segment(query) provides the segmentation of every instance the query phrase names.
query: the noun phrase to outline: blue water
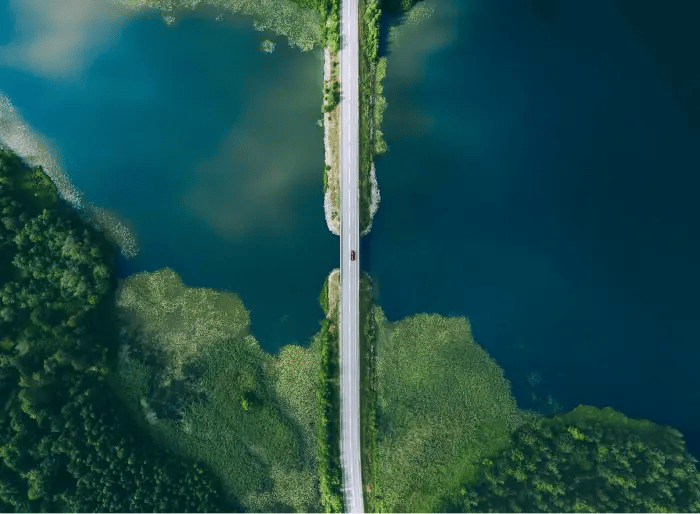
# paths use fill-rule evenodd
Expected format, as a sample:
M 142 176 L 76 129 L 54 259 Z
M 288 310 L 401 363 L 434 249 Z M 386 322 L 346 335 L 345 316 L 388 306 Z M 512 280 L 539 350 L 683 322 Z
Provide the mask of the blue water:
M 285 343 L 305 343 L 316 332 L 323 314 L 317 299 L 326 274 L 337 265 L 337 238 L 329 232 L 324 221 L 322 182 L 323 151 L 322 130 L 315 123 L 321 117 L 322 55 L 290 49 L 286 41 L 252 31 L 249 19 L 214 21 L 219 12 L 205 11 L 193 15 L 168 28 L 157 15 L 143 15 L 123 21 L 116 40 L 100 49 L 82 71 L 58 78 L 0 66 L 0 88 L 34 129 L 51 139 L 61 155 L 69 177 L 89 201 L 119 214 L 134 226 L 142 249 L 135 259 L 118 263 L 120 275 L 171 266 L 189 286 L 213 287 L 238 293 L 251 313 L 251 330 L 266 350 L 275 351 Z M 265 37 L 275 40 L 278 48 L 271 54 L 263 54 L 259 48 Z M 6 29 L 13 22 L 10 17 L 2 19 Z
M 520 405 L 549 413 L 583 404 L 614 407 L 628 415 L 675 426 L 685 434 L 690 450 L 700 458 L 700 375 L 699 314 L 700 207 L 697 201 L 700 134 L 694 118 L 700 95 L 679 94 L 679 79 L 700 75 L 691 48 L 653 45 L 664 38 L 643 31 L 655 25 L 655 9 L 626 16 L 609 2 L 427 1 L 437 12 L 420 27 L 406 29 L 390 51 L 385 90 L 389 105 L 383 127 L 391 152 L 376 163 L 382 201 L 370 235 L 363 240 L 363 264 L 376 281 L 379 301 L 391 321 L 419 312 L 465 315 L 470 319 L 475 337 L 504 368 Z M 686 60 L 668 58 L 668 52 L 686 53 Z M 671 30 L 698 24 L 668 24 Z

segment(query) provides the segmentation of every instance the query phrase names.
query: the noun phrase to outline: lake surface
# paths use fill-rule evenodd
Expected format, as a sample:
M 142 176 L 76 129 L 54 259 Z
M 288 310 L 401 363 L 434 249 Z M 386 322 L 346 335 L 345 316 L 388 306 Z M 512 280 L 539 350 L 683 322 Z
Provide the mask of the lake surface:
M 388 104 L 383 128 L 391 151 L 376 163 L 382 202 L 370 235 L 363 239 L 363 265 L 375 279 L 380 303 L 391 321 L 419 312 L 466 315 L 476 338 L 503 367 L 521 406 L 549 412 L 582 404 L 613 407 L 629 415 L 675 426 L 685 434 L 690 450 L 700 458 L 700 373 L 699 317 L 700 205 L 695 197 L 700 183 L 698 104 L 698 65 L 691 50 L 697 23 L 640 7 L 631 15 L 625 11 L 632 2 L 481 1 L 427 0 L 436 13 L 419 27 L 405 28 L 390 51 L 385 88 Z
M 215 22 L 218 11 L 203 11 L 167 26 L 158 15 L 144 14 L 120 20 L 114 41 L 100 47 L 82 71 L 55 77 L 0 66 L 0 87 L 28 123 L 51 141 L 61 155 L 69 177 L 89 201 L 120 214 L 135 227 L 141 249 L 137 258 L 119 262 L 120 276 L 169 266 L 180 273 L 186 285 L 230 290 L 239 294 L 251 312 L 252 332 L 269 352 L 287 343 L 305 344 L 317 330 L 323 314 L 317 300 L 323 281 L 338 260 L 338 239 L 329 232 L 324 219 L 322 183 L 323 151 L 322 130 L 315 122 L 321 117 L 322 57 L 320 51 L 305 53 L 290 48 L 284 40 L 253 31 L 251 20 L 224 15 L 223 21 Z M 3 44 L 13 39 L 11 18 L 3 18 Z M 259 46 L 266 37 L 278 43 L 274 53 L 263 54 Z

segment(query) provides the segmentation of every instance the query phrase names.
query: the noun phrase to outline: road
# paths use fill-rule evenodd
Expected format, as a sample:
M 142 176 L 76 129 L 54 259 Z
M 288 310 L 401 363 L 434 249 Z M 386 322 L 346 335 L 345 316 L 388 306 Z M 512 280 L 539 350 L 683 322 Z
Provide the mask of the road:
M 340 438 L 346 512 L 364 513 L 360 456 L 360 369 L 359 346 L 359 266 L 360 259 L 359 234 L 359 189 L 358 185 L 359 169 L 359 44 L 358 25 L 359 21 L 358 0 L 341 0 L 340 38 L 341 48 L 339 54 L 341 97 L 340 126 L 341 190 L 340 271 L 341 288 L 340 307 L 340 361 L 341 433 Z M 356 253 L 356 261 L 351 261 L 350 254 L 353 249 Z

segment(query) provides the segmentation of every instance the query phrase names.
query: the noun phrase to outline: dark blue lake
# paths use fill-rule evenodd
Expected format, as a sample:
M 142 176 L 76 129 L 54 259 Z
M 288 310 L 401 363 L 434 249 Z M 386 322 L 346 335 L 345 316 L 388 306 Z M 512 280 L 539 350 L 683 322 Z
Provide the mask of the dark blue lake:
M 250 19 L 215 21 L 217 11 L 203 11 L 168 26 L 156 15 L 142 14 L 115 23 L 113 40 L 93 50 L 81 71 L 58 76 L 0 66 L 0 88 L 34 129 L 51 140 L 61 156 L 68 175 L 89 201 L 119 214 L 134 225 L 141 249 L 136 259 L 120 261 L 121 277 L 137 271 L 171 267 L 181 275 L 186 285 L 230 290 L 240 294 L 252 317 L 251 330 L 266 350 L 275 351 L 285 343 L 304 343 L 317 331 L 323 314 L 317 299 L 326 274 L 337 265 L 338 239 L 329 232 L 324 219 L 322 181 L 323 153 L 322 129 L 315 122 L 321 117 L 322 57 L 320 51 L 305 53 L 290 48 L 284 40 L 253 31 Z M 259 46 L 266 37 L 278 43 L 274 53 L 263 54 Z M 3 18 L 4 28 L 12 29 L 12 18 Z M 4 44 L 16 36 L 9 30 Z
M 699 317 L 700 205 L 697 201 L 700 164 L 700 74 L 696 58 L 698 10 L 685 3 L 687 13 L 673 7 L 661 14 L 643 2 L 471 1 L 427 0 L 436 13 L 419 27 L 405 29 L 390 50 L 385 90 L 389 106 L 383 127 L 391 151 L 376 164 L 382 202 L 370 235 L 363 240 L 363 264 L 376 281 L 380 303 L 391 321 L 419 312 L 466 315 L 476 338 L 504 368 L 520 405 L 548 412 L 584 404 L 612 407 L 632 416 L 675 426 L 685 434 L 690 450 L 700 458 L 700 373 Z

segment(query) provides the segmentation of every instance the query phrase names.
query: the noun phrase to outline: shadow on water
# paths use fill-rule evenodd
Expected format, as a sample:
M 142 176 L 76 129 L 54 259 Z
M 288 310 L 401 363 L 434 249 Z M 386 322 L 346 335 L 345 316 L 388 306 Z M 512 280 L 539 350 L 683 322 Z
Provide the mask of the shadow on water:
M 404 19 L 404 14 L 389 14 L 383 13 L 380 19 L 380 31 L 379 50 L 378 52 L 380 57 L 391 55 L 390 47 L 391 43 L 388 38 L 389 38 L 390 29 L 393 27 L 399 27 L 402 23 Z
M 700 32 L 696 29 L 700 20 L 700 2 L 690 0 L 669 3 L 659 10 L 658 5 L 652 2 L 641 2 L 637 0 L 612 0 L 634 34 L 652 55 L 662 74 L 669 79 L 676 101 L 682 106 L 690 127 L 696 134 L 700 134 L 700 73 L 696 57 L 697 50 L 700 46 Z
M 556 21 L 559 11 L 560 4 L 559 0 L 528 0 L 528 3 L 534 15 L 541 20 L 548 23 L 553 23 Z

